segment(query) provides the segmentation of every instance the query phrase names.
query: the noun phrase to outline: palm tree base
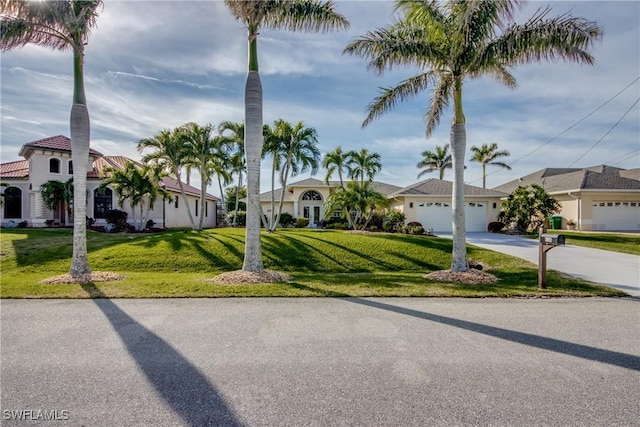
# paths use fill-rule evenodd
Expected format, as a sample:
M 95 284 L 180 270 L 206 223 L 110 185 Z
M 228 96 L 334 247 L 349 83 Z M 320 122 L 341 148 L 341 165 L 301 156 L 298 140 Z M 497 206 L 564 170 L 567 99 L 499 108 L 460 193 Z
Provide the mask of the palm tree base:
M 287 282 L 291 280 L 291 276 L 287 274 L 271 270 L 254 271 L 236 270 L 237 271 L 225 272 L 209 280 L 212 282 L 218 284 L 232 285 L 247 284 L 261 284 Z

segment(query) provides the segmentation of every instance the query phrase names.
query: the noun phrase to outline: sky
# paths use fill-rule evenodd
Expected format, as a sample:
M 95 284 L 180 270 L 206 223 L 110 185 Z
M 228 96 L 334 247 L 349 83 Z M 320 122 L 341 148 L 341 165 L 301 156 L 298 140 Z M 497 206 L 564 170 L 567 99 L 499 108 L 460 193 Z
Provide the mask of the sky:
M 515 20 L 521 24 L 539 8 L 549 5 L 553 15 L 568 13 L 597 21 L 605 36 L 593 46 L 594 66 L 560 62 L 519 65 L 513 71 L 519 86 L 514 91 L 488 78 L 465 81 L 463 97 L 467 134 L 465 183 L 482 186 L 481 165 L 469 161 L 469 146 L 495 143 L 512 154 L 503 161 L 513 166 L 511 171 L 488 166 L 487 188 L 491 188 L 546 167 L 585 167 L 603 164 L 629 169 L 640 167 L 640 1 L 530 2 Z M 106 1 L 85 51 L 85 86 L 91 121 L 91 147 L 106 155 L 122 155 L 138 160 L 137 141 L 189 122 L 216 125 L 223 121 L 244 120 L 243 93 L 247 70 L 247 30 L 230 15 L 222 1 Z M 375 179 L 400 186 L 416 183 L 421 152 L 448 144 L 452 111 L 447 110 L 433 135 L 426 139 L 423 115 L 428 105 L 429 91 L 403 104 L 362 128 L 367 106 L 381 87 L 390 87 L 421 71 L 412 67 L 398 68 L 380 75 L 368 70 L 364 58 L 341 54 L 345 46 L 357 36 L 392 23 L 393 3 L 386 1 L 336 1 L 336 9 L 351 22 L 350 30 L 323 34 L 261 30 L 258 48 L 264 100 L 264 121 L 271 124 L 279 118 L 316 129 L 322 155 L 340 146 L 345 150 L 367 149 L 381 154 L 383 168 Z M 59 134 L 68 135 L 72 90 L 72 54 L 34 46 L 1 53 L 0 96 L 0 161 L 20 160 L 19 148 L 27 142 Z M 261 171 L 261 191 L 270 190 L 270 161 L 266 159 Z M 310 176 L 306 174 L 291 178 L 290 183 Z M 208 191 L 219 194 L 215 183 Z M 437 172 L 420 178 L 438 178 Z M 324 179 L 324 169 L 314 177 Z M 452 171 L 447 171 L 445 179 L 452 179 Z

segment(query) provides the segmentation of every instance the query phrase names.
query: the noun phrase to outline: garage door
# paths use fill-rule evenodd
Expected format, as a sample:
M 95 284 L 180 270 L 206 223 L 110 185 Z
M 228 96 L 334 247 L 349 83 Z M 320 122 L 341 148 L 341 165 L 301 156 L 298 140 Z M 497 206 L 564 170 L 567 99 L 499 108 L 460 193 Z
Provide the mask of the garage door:
M 450 202 L 419 202 L 417 208 L 417 220 L 427 229 L 432 229 L 436 232 L 452 232 L 451 206 Z M 470 202 L 465 204 L 465 219 L 466 231 L 475 232 L 479 232 L 486 231 L 487 223 L 487 202 Z
M 635 231 L 640 230 L 640 202 L 594 202 L 592 214 L 593 220 L 593 230 Z

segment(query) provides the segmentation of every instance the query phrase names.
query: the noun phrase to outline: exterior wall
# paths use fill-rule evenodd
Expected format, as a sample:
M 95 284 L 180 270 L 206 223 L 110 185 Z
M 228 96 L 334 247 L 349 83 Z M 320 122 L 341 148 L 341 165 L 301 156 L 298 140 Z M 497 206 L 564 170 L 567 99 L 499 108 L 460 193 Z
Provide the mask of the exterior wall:
M 293 202 L 289 201 L 283 201 L 282 213 L 287 213 L 293 216 L 291 217 L 297 217 L 293 213 Z M 266 201 L 261 201 L 262 210 L 264 214 L 268 217 L 271 212 L 271 201 L 265 202 Z M 279 206 L 279 200 L 276 200 L 274 206 L 275 212 L 274 210 L 274 215 L 277 214 Z
M 418 203 L 427 202 L 451 202 L 451 197 L 443 197 L 411 196 L 398 197 L 398 204 L 392 204 L 392 207 L 405 213 L 406 217 L 406 223 L 417 221 L 417 207 Z M 478 196 L 470 197 L 465 197 L 465 202 L 483 202 L 487 203 L 487 222 L 497 221 L 500 210 L 500 199 L 495 197 L 491 198 Z
M 68 173 L 68 161 L 71 157 L 37 155 L 30 158 L 30 173 L 35 177 L 30 180 L 5 180 L 4 182 L 12 186 L 20 188 L 22 192 L 21 218 L 11 218 L 16 224 L 26 220 L 29 227 L 46 227 L 45 221 L 54 219 L 55 214 L 44 206 L 40 190 L 40 186 L 49 180 L 66 181 L 73 176 Z M 164 224 L 167 228 L 174 228 L 191 227 L 184 199 L 181 194 L 176 193 L 173 202 L 165 201 Z M 187 195 L 187 200 L 194 216 L 194 220 L 197 225 L 202 214 L 206 214 L 202 227 L 209 228 L 216 226 L 216 200 L 207 200 L 208 208 L 205 213 L 200 213 L 200 208 L 198 204 L 198 216 L 195 216 L 195 204 L 199 197 Z M 107 220 L 94 218 L 95 209 L 94 192 L 100 185 L 101 181 L 97 179 L 87 179 L 87 217 L 96 219 L 96 225 L 105 225 Z M 163 199 L 158 199 L 154 205 L 154 209 L 150 210 L 148 218 L 155 222 L 156 227 L 163 227 Z M 128 213 L 129 223 L 133 224 L 133 217 L 131 208 L 127 201 L 122 207 L 119 206 L 117 196 L 113 190 L 112 201 L 112 209 L 119 209 Z M 49 160 L 53 157 L 58 158 L 60 162 L 60 173 L 49 173 Z M 4 227 L 10 219 L 4 217 L 4 206 L 0 211 L 0 225 Z M 73 222 L 71 218 L 66 218 L 65 225 L 71 226 Z M 177 194 L 178 200 L 178 208 L 175 208 L 175 198 Z M 139 209 L 135 216 L 140 219 Z M 0 191 L 4 191 L 8 187 L 1 187 Z
M 562 205 L 562 209 L 559 215 L 563 216 L 562 223 L 563 230 L 567 228 L 566 222 L 570 219 L 576 221 L 578 230 L 589 231 L 594 231 L 593 216 L 593 204 L 599 202 L 633 202 L 640 203 L 640 192 L 636 191 L 623 192 L 603 191 L 599 192 L 595 191 L 585 191 L 587 192 L 572 193 L 574 197 L 567 194 L 551 194 Z

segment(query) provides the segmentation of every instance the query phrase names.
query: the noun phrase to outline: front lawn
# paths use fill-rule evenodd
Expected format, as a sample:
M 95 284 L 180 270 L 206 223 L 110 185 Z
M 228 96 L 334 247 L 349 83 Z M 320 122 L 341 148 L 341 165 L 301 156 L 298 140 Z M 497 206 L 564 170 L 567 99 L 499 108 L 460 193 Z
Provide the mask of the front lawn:
M 292 274 L 292 280 L 287 283 L 259 285 L 217 285 L 206 280 L 220 273 L 241 268 L 243 255 L 244 229 L 213 229 L 200 233 L 178 230 L 157 234 L 106 234 L 88 231 L 89 260 L 93 270 L 115 272 L 127 276 L 124 281 L 98 282 L 87 285 L 44 285 L 40 280 L 68 272 L 72 250 L 72 229 L 27 229 L 22 230 L 3 230 L 0 236 L 0 294 L 3 298 L 172 297 L 353 296 L 454 296 L 477 297 L 524 296 L 625 296 L 622 292 L 576 279 L 566 278 L 553 271 L 548 272 L 548 290 L 537 290 L 537 267 L 523 260 L 476 247 L 469 247 L 469 258 L 485 263 L 500 280 L 494 285 L 473 285 L 431 282 L 422 277 L 430 272 L 449 268 L 452 241 L 433 237 L 384 234 L 357 234 L 339 231 L 288 229 L 262 235 L 264 267 Z

